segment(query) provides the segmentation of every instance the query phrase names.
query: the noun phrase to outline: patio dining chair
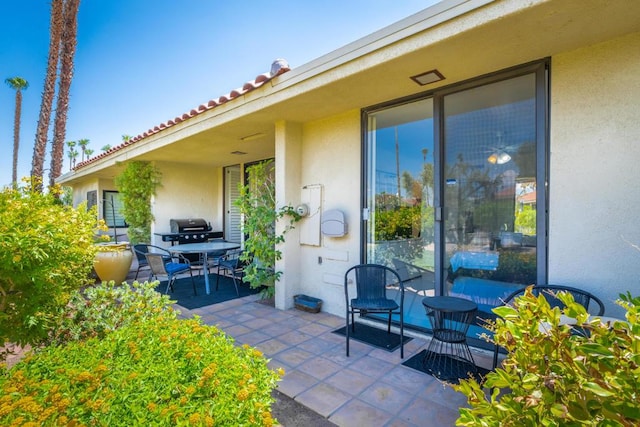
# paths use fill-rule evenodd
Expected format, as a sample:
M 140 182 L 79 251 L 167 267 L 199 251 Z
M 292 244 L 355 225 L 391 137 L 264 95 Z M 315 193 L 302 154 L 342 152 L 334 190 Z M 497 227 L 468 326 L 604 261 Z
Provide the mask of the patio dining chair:
M 218 290 L 220 278 L 220 274 L 230 275 L 232 279 L 238 296 L 239 296 L 239 290 L 237 280 L 243 283 L 244 271 L 246 264 L 241 258 L 244 251 L 241 249 L 233 249 L 235 250 L 230 250 L 218 260 L 217 267 L 216 290 Z
M 141 270 L 146 269 L 150 270 L 149 277 L 149 281 L 153 275 L 150 269 L 146 258 L 146 254 L 152 252 L 161 253 L 165 257 L 165 261 L 168 262 L 171 260 L 171 256 L 170 252 L 163 248 L 148 244 L 142 243 L 133 245 L 133 250 L 137 260 L 138 266 L 134 279 L 136 280 Z
M 166 278 L 167 282 L 167 287 L 164 294 L 168 294 L 170 290 L 173 291 L 173 286 L 178 275 L 184 273 L 189 272 L 195 296 L 197 292 L 190 263 L 187 259 L 180 254 L 174 254 L 168 263 L 165 254 L 159 253 L 152 253 L 150 252 L 145 255 L 153 277 L 159 280 L 162 278 Z
M 403 320 L 404 290 L 404 284 L 396 271 L 389 267 L 377 264 L 361 264 L 352 267 L 347 270 L 344 277 L 344 287 L 346 306 L 346 356 L 349 357 L 349 349 L 350 331 L 355 332 L 355 323 L 354 314 L 358 312 L 361 316 L 370 313 L 388 313 L 387 334 L 391 333 L 391 322 L 393 313 L 399 315 L 400 340 L 401 358 L 404 358 L 404 324 Z M 387 296 L 387 287 L 392 287 L 400 291 L 399 303 Z M 349 286 L 353 276 L 356 286 L 356 295 L 350 295 Z
M 597 297 L 588 291 L 572 287 L 560 285 L 548 285 L 538 285 L 531 287 L 532 294 L 536 296 L 543 295 L 551 307 L 555 307 L 564 308 L 564 303 L 555 295 L 559 292 L 566 292 L 572 295 L 576 303 L 582 305 L 587 311 L 596 316 L 602 316 L 605 311 L 605 307 L 602 301 Z M 523 288 L 512 293 L 504 299 L 504 305 L 511 305 L 515 298 L 523 295 L 527 288 Z M 499 346 L 495 344 L 493 358 L 493 369 L 496 369 L 498 362 Z

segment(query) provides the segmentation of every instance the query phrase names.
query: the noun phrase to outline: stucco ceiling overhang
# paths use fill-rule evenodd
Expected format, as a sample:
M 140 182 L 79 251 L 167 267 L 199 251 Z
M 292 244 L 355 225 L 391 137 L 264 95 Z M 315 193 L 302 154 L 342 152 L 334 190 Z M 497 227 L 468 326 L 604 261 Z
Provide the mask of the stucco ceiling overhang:
M 304 123 L 430 90 L 509 67 L 565 52 L 640 30 L 640 2 L 635 0 L 531 0 L 524 5 L 522 0 L 454 0 L 445 1 L 371 35 L 297 68 L 240 97 L 141 140 L 95 163 L 62 177 L 62 181 L 70 183 L 91 174 L 111 179 L 117 172 L 116 163 L 131 159 L 189 163 L 219 166 L 257 160 L 274 155 L 274 123 L 281 121 Z M 418 86 L 409 77 L 432 69 L 438 69 L 447 79 L 425 87 Z M 241 141 L 242 136 L 264 134 L 250 141 Z M 232 151 L 243 151 L 247 155 L 232 155 Z

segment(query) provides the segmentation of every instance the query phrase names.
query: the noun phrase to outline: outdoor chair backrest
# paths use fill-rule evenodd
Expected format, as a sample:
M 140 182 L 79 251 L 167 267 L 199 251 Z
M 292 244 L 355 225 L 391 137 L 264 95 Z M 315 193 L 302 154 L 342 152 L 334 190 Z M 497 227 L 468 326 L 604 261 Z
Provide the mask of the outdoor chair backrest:
M 171 259 L 171 253 L 166 249 L 161 247 L 148 244 L 134 244 L 133 249 L 139 263 L 147 264 L 146 253 L 157 253 L 161 254 L 164 258 L 165 262 Z
M 564 304 L 555 296 L 558 292 L 563 291 L 571 294 L 576 302 L 584 307 L 588 311 L 592 310 L 591 314 L 600 316 L 604 314 L 605 307 L 602 301 L 590 292 L 580 289 L 572 287 L 560 285 L 536 285 L 531 288 L 533 294 L 537 296 L 542 294 L 549 303 L 550 307 L 564 307 Z M 510 304 L 514 298 L 523 295 L 525 288 L 514 292 L 505 299 L 505 304 Z
M 386 299 L 387 286 L 399 286 L 403 288 L 402 282 L 396 271 L 386 266 L 375 264 L 363 264 L 355 266 L 348 270 L 347 274 L 352 270 L 355 275 L 355 281 L 357 294 L 356 298 L 360 301 Z
M 165 266 L 166 259 L 162 254 L 158 253 L 146 253 L 146 259 L 153 275 L 156 276 L 169 276 Z
M 594 315 L 600 316 L 604 315 L 605 309 L 603 302 L 599 298 L 587 291 L 573 287 L 558 285 L 537 285 L 531 287 L 532 293 L 537 296 L 543 295 L 551 307 L 556 307 L 563 308 L 564 304 L 555 295 L 559 292 L 563 291 L 572 295 L 575 302 L 583 306 L 589 312 Z M 504 305 L 512 305 L 514 299 L 524 294 L 526 287 L 525 288 L 515 291 L 505 298 Z M 495 369 L 498 364 L 498 357 L 499 347 L 494 345 L 493 368 Z
M 137 244 L 133 245 L 133 247 L 135 254 L 139 265 L 146 265 L 147 263 L 146 257 L 145 255 L 149 252 L 148 249 L 148 245 L 146 244 Z

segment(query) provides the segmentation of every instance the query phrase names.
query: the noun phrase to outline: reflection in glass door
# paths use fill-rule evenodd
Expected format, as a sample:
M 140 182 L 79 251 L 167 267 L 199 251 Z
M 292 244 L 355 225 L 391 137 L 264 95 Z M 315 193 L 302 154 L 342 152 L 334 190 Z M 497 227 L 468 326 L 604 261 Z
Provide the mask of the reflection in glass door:
M 476 301 L 484 319 L 492 316 L 491 308 L 501 304 L 502 298 L 525 285 L 536 283 L 546 277 L 545 160 L 546 96 L 546 64 L 538 63 L 493 78 L 435 91 L 433 96 L 367 112 L 365 150 L 364 261 L 388 265 L 397 270 L 405 284 L 405 325 L 431 329 L 421 302 L 425 296 L 437 294 L 457 296 Z M 474 325 L 469 330 L 469 337 L 475 337 L 484 330 Z
M 536 74 L 528 74 L 518 77 L 443 96 L 443 126 L 444 154 L 443 219 L 442 228 L 444 235 L 442 274 L 445 279 L 443 293 L 473 300 L 477 303 L 481 315 L 487 313 L 509 294 L 525 285 L 536 283 L 537 247 L 536 210 L 537 206 L 536 139 Z M 477 333 L 472 329 L 470 335 Z
M 434 156 L 433 102 L 430 98 L 371 113 L 368 117 L 367 150 L 368 155 L 367 170 L 367 206 L 369 218 L 366 224 L 366 262 L 386 265 L 396 269 L 406 286 L 404 319 L 406 324 L 421 324 L 427 320 L 420 300 L 425 296 L 434 294 L 435 283 L 434 268 Z

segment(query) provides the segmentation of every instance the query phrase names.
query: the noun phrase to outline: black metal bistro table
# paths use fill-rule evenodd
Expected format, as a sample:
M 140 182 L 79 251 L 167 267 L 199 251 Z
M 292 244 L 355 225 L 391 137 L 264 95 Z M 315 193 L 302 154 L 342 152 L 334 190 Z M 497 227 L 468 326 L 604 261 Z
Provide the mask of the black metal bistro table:
M 468 377 L 472 373 L 477 373 L 477 368 L 467 342 L 466 336 L 469 326 L 473 322 L 477 309 L 477 304 L 472 301 L 462 298 L 447 296 L 437 296 L 433 297 L 425 297 L 422 302 L 433 329 L 433 337 L 427 349 L 423 362 L 424 366 L 433 376 L 446 381 L 457 380 Z
M 240 248 L 240 244 L 218 240 L 215 240 L 206 242 L 182 244 L 169 247 L 170 252 L 187 253 L 198 253 L 203 255 L 203 264 L 205 267 L 204 272 L 206 294 L 210 294 L 209 274 L 206 268 L 208 261 L 208 253 L 219 251 L 224 252 L 228 250 Z

